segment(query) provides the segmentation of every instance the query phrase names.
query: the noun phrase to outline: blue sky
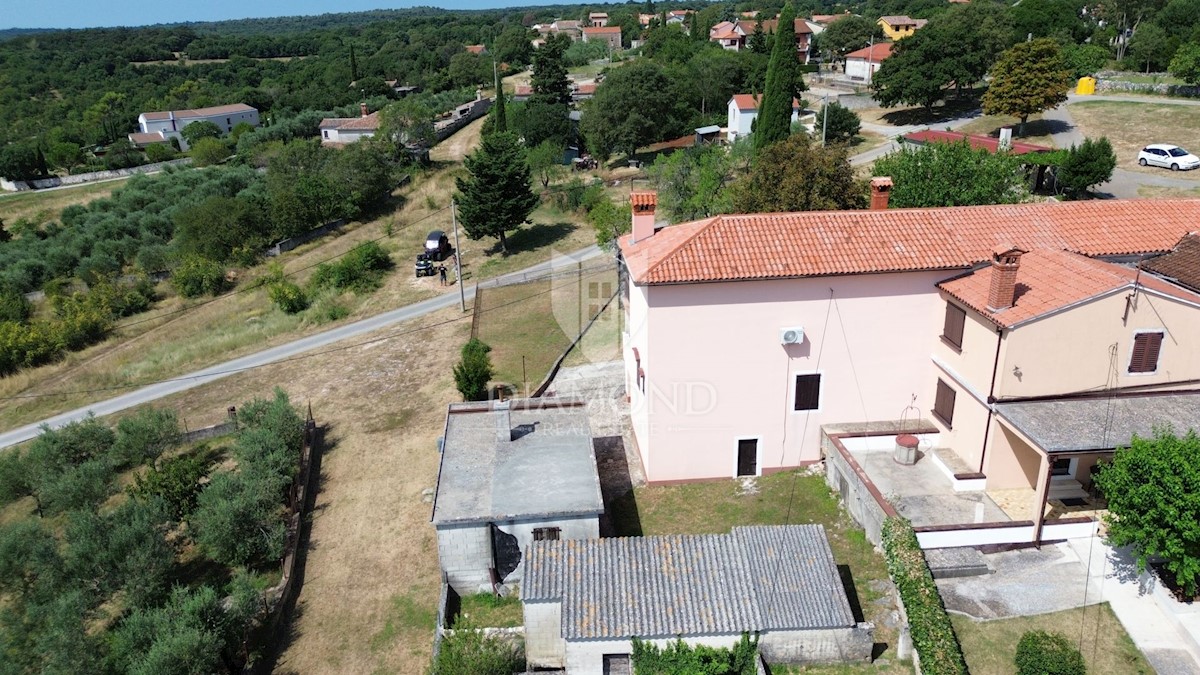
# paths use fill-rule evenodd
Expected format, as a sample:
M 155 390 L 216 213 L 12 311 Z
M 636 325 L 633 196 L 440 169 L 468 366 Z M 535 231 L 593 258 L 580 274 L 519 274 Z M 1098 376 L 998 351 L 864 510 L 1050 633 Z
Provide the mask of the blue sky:
M 0 28 L 79 28 L 105 26 L 131 26 L 189 21 L 207 21 L 278 16 L 309 15 L 407 7 L 415 5 L 436 6 L 452 9 L 482 9 L 512 6 L 528 6 L 540 4 L 574 4 L 585 0 L 557 0 L 542 2 L 535 0 L 431 0 L 408 2 L 393 0 L 202 0 L 196 2 L 170 2 L 144 3 L 123 0 L 0 0 Z

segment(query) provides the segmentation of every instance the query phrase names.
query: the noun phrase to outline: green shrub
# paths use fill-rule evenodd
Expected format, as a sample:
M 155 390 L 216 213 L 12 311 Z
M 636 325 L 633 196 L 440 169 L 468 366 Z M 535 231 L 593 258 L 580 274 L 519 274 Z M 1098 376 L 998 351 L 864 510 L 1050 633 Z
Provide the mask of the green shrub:
M 162 162 L 171 160 L 175 158 L 176 154 L 174 150 L 169 144 L 163 143 L 153 143 L 145 148 L 145 154 L 148 161 L 152 163 Z
M 461 348 L 461 358 L 459 363 L 454 365 L 453 370 L 456 386 L 465 401 L 473 401 L 486 400 L 488 383 L 493 374 L 493 367 L 488 353 L 492 350 L 490 346 L 476 338 L 472 338 Z
M 187 520 L 196 507 L 196 501 L 202 487 L 199 482 L 209 471 L 209 463 L 197 455 L 182 455 L 163 460 L 159 468 L 136 476 L 134 484 L 126 489 L 130 495 L 143 500 L 162 499 L 172 518 L 178 521 Z
M 907 613 L 913 645 L 920 658 L 922 672 L 928 675 L 964 675 L 968 672 L 960 646 L 911 524 L 905 519 L 890 517 L 883 523 L 882 542 L 889 574 L 897 588 Z
M 1071 644 L 1064 635 L 1054 632 L 1039 631 L 1027 631 L 1019 641 L 1015 657 L 1018 675 L 1086 675 L 1086 668 L 1081 652 Z
M 525 663 L 521 648 L 517 643 L 500 636 L 490 635 L 474 630 L 472 626 L 466 625 L 445 636 L 442 642 L 437 657 L 429 671 L 429 675 L 509 675 L 525 670 Z
M 378 287 L 385 272 L 393 267 L 390 257 L 377 243 L 369 241 L 351 250 L 338 262 L 320 264 L 310 280 L 310 285 L 313 289 L 328 288 L 339 290 L 351 290 L 362 292 L 373 290 Z
M 196 167 L 210 166 L 222 162 L 232 154 L 232 150 L 223 140 L 216 138 L 202 138 L 191 146 L 190 154 Z
M 715 648 L 701 645 L 693 647 L 679 639 L 663 649 L 634 637 L 632 643 L 632 660 L 633 670 L 640 675 L 693 675 L 703 673 L 730 675 L 754 675 L 756 671 L 757 641 L 744 632 L 739 643 L 732 648 Z
M 286 280 L 277 282 L 271 285 L 268 292 L 271 301 L 284 312 L 288 314 L 295 314 L 302 311 L 308 307 L 309 301 L 303 290 L 294 283 Z
M 226 290 L 228 284 L 225 275 L 225 269 L 215 261 L 197 256 L 187 256 L 173 272 L 171 282 L 180 295 L 190 298 L 205 295 L 216 296 Z

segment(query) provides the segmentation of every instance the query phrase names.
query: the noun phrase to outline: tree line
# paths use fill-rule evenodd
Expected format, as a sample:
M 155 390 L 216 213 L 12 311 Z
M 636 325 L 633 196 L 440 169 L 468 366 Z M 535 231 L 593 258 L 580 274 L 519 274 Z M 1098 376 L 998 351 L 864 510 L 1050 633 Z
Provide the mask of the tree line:
M 121 419 L 113 430 L 93 418 L 42 433 L 27 449 L 0 454 L 0 505 L 29 498 L 34 512 L 0 526 L 0 652 L 0 673 L 126 673 L 149 674 L 238 672 L 251 655 L 246 648 L 246 634 L 264 606 L 260 590 L 277 573 L 287 538 L 286 493 L 298 472 L 304 422 L 280 389 L 271 400 L 251 400 L 238 411 L 239 429 L 228 452 L 231 469 L 221 468 L 226 452 L 207 446 L 183 447 L 179 420 L 171 410 L 149 408 Z M 117 490 L 121 474 L 134 477 L 125 490 Z

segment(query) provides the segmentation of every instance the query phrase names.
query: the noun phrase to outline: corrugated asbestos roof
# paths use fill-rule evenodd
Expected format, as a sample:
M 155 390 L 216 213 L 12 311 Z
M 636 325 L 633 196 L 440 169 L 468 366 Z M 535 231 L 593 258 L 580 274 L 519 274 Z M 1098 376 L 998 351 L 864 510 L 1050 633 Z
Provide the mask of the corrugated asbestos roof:
M 1200 221 L 1200 199 L 1164 199 L 1160 200 L 1111 200 L 960 207 L 725 215 L 664 228 L 652 236 L 631 244 L 628 236 L 621 238 L 621 248 L 635 284 L 662 284 L 964 268 L 989 260 L 994 245 L 1015 242 L 1028 249 L 1047 248 L 1073 251 L 1089 256 L 1120 256 L 1168 251 Z
M 829 628 L 855 625 L 822 525 L 816 525 L 738 527 L 725 535 L 683 535 L 535 542 L 526 553 L 522 601 L 562 601 L 562 637 L 569 639 L 615 638 L 738 633 L 748 631 Z

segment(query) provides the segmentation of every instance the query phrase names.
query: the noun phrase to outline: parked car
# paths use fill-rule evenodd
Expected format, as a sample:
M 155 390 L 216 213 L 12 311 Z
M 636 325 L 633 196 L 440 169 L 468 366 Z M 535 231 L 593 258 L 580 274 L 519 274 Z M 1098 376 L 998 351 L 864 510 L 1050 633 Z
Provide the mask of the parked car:
M 425 242 L 425 254 L 432 260 L 441 261 L 447 258 L 453 250 L 445 233 L 441 231 L 436 230 L 429 233 Z
M 1200 166 L 1200 158 L 1180 147 L 1168 144 L 1151 144 L 1142 149 L 1139 153 L 1138 158 L 1139 165 L 1144 166 L 1150 165 L 1168 168 L 1174 171 L 1195 169 Z

